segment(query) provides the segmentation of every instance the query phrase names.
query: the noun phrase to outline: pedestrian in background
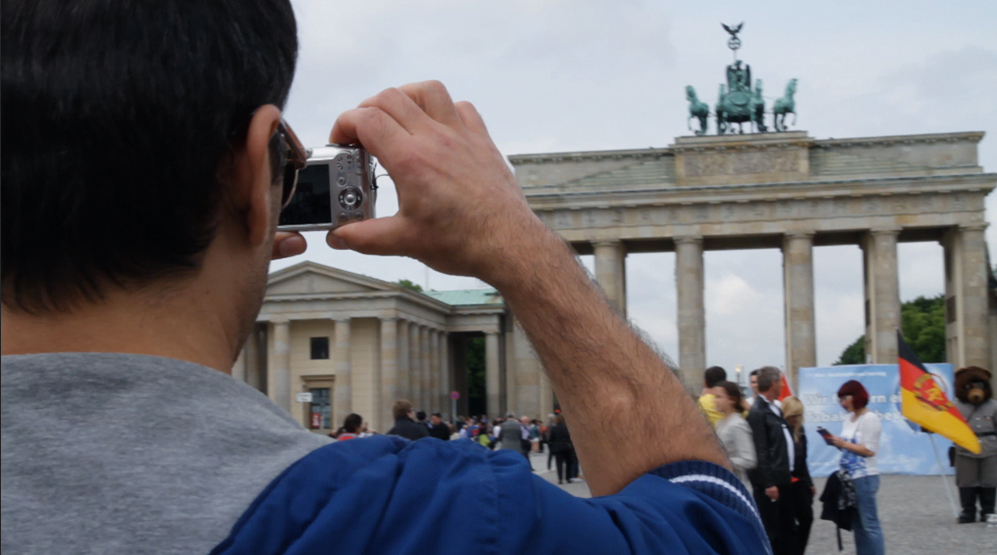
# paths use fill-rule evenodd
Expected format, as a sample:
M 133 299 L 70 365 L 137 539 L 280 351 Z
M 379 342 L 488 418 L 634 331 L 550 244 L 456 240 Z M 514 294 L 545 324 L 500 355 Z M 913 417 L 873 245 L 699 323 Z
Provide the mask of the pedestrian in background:
M 794 465 L 791 473 L 792 479 L 790 487 L 795 524 L 794 533 L 795 541 L 793 555 L 803 555 L 807 544 L 814 518 L 813 511 L 813 501 L 816 494 L 816 488 L 810 475 L 807 463 L 807 439 L 803 428 L 804 418 L 804 405 L 799 399 L 793 396 L 784 398 L 782 409 L 786 420 L 789 425 L 794 444 Z
M 721 416 L 716 426 L 716 433 L 722 444 L 733 467 L 735 473 L 750 492 L 752 486 L 747 472 L 756 467 L 757 459 L 751 428 L 742 415 L 743 405 L 743 398 L 741 390 L 735 383 L 725 380 L 718 383 L 716 387 L 718 392 L 715 397 L 715 405 Z
M 722 367 L 714 366 L 707 369 L 704 373 L 703 388 L 697 402 L 700 409 L 707 418 L 711 426 L 715 428 L 717 424 L 723 416 L 717 409 L 715 401 L 716 396 L 719 392 L 718 384 L 726 379 L 726 372 Z
M 362 416 L 355 413 L 350 413 L 344 420 L 343 426 L 342 426 L 331 436 L 338 440 L 347 440 L 362 437 L 362 429 L 363 423 Z
M 392 410 L 395 420 L 395 424 L 387 433 L 387 435 L 396 435 L 414 441 L 429 436 L 427 427 L 414 421 L 415 413 L 411 402 L 404 399 L 396 400 Z
M 575 465 L 575 453 L 568 429 L 563 414 L 558 414 L 555 420 L 555 424 L 551 429 L 551 451 L 555 456 L 558 479 L 558 484 L 562 484 L 565 479 L 570 483 L 574 479 Z
M 835 446 L 842 450 L 841 466 L 851 477 L 854 484 L 857 506 L 857 512 L 852 521 L 857 555 L 885 555 L 884 537 L 878 517 L 876 497 L 880 482 L 876 461 L 881 432 L 881 422 L 878 416 L 867 408 L 869 397 L 868 393 L 861 383 L 855 380 L 850 380 L 841 386 L 838 392 L 839 401 L 842 407 L 852 415 L 845 419 L 840 437 L 832 435 L 827 439 Z
M 788 424 L 783 417 L 782 411 L 775 403 L 781 392 L 781 371 L 775 367 L 767 366 L 759 369 L 757 381 L 758 394 L 747 418 L 756 448 L 757 467 L 749 473 L 753 487 L 753 494 L 772 547 L 773 555 L 787 555 L 792 553 L 794 521 L 790 499 L 791 472 L 795 454 Z

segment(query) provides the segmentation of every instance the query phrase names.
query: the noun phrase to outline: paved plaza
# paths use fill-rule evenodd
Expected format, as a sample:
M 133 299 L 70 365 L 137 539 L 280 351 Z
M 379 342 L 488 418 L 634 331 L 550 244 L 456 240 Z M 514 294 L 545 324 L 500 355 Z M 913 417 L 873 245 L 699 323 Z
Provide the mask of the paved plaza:
M 936 476 L 909 476 L 883 475 L 878 497 L 880 518 L 886 535 L 887 552 L 894 555 L 992 555 L 997 553 L 997 528 L 987 528 L 985 524 L 957 525 L 940 478 Z M 834 524 L 819 519 L 820 504 L 815 502 L 815 519 L 806 555 L 838 555 Z M 553 463 L 550 472 L 546 470 L 547 455 L 533 454 L 530 458 L 534 468 L 541 477 L 556 484 L 557 478 Z M 587 484 L 582 481 L 560 486 L 564 490 L 578 497 L 591 497 Z M 842 531 L 844 549 L 840 555 L 855 555 L 853 538 L 850 532 Z M 817 479 L 818 497 L 822 490 L 825 479 Z M 958 494 L 948 477 L 953 497 Z

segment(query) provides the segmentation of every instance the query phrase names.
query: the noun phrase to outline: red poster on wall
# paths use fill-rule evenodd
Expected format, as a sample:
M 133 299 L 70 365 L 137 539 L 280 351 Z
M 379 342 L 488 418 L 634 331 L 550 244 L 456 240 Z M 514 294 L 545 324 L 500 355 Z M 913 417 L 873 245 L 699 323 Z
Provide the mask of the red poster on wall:
M 313 412 L 311 414 L 311 428 L 316 429 L 321 427 L 321 413 Z

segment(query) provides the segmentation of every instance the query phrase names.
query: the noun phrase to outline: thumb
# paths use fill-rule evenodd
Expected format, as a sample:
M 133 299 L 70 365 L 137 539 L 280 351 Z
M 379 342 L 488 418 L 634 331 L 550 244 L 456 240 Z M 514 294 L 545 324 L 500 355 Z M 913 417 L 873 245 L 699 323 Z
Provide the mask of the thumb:
M 401 241 L 404 236 L 402 220 L 397 216 L 393 216 L 352 223 L 333 230 L 327 235 L 327 243 L 332 247 L 338 249 L 347 248 L 364 254 L 377 255 L 401 255 L 404 249 Z

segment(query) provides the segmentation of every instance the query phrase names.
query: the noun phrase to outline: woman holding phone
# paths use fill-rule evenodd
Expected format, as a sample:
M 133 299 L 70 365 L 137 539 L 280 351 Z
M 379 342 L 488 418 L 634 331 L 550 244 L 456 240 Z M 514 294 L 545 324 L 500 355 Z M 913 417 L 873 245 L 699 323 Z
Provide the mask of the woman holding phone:
M 851 475 L 855 488 L 857 512 L 852 521 L 857 555 L 885 555 L 885 545 L 883 533 L 879 522 L 875 496 L 879 488 L 880 480 L 876 464 L 876 454 L 879 448 L 881 425 L 879 417 L 867 408 L 869 394 L 859 381 L 851 380 L 842 385 L 838 392 L 839 404 L 852 415 L 845 419 L 840 436 L 829 436 L 828 442 L 842 450 L 841 467 Z

